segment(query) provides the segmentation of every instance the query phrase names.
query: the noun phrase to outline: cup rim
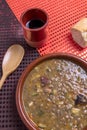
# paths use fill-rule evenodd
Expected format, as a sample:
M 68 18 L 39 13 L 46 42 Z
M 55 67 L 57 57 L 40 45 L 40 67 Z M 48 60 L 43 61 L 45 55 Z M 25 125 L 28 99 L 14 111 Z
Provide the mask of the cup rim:
M 44 9 L 38 8 L 30 8 L 26 10 L 20 15 L 20 22 L 23 28 L 29 31 L 37 31 L 41 30 L 47 26 L 48 25 L 49 17 L 47 13 Z M 41 27 L 34 29 L 29 28 L 24 25 L 22 19 L 26 12 L 27 14 L 27 12 L 31 10 L 40 10 L 41 11 L 46 15 L 47 19 L 45 24 Z

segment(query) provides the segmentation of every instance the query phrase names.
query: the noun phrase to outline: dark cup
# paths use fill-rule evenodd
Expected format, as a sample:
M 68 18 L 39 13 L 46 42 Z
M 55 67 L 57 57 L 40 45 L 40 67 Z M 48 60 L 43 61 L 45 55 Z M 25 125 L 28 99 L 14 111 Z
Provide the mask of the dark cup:
M 28 44 L 29 45 L 33 47 L 38 47 L 36 48 L 41 47 L 42 47 L 45 42 L 46 42 L 47 36 L 47 30 L 48 20 L 48 16 L 46 12 L 44 10 L 36 8 L 31 8 L 33 9 L 29 9 L 22 13 L 21 18 L 20 16 L 20 21 L 22 25 L 24 34 L 24 37 L 26 41 Z

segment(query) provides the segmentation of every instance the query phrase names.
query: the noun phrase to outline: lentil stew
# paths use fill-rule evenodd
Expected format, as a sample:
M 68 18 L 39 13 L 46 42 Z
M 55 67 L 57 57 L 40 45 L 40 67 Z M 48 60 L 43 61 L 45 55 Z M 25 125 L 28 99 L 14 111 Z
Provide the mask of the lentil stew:
M 70 61 L 70 60 L 61 59 L 53 58 L 54 59 L 49 59 L 42 62 L 33 68 L 27 76 L 23 86 L 22 94 L 22 98 L 24 109 L 27 115 L 27 117 L 31 118 L 37 125 L 40 130 L 82 130 L 87 124 L 87 73 L 82 67 L 75 63 Z

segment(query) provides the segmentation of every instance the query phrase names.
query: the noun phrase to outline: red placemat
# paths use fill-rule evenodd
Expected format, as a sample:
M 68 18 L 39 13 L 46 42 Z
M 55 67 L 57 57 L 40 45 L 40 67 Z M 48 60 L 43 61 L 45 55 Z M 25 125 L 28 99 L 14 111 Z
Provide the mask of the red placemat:
M 73 24 L 78 21 L 83 17 L 87 17 L 87 0 L 18 0 L 6 0 L 8 4 L 19 21 L 20 21 L 20 16 L 23 11 L 29 8 L 36 7 L 41 8 L 47 11 L 47 12 L 49 16 L 49 28 L 48 41 L 42 48 L 38 49 L 38 53 L 39 51 L 40 55 L 42 55 L 50 53 L 59 52 L 66 52 L 71 53 L 77 55 L 86 60 L 87 60 L 87 48 L 83 49 L 78 46 L 72 39 L 70 32 L 70 29 Z

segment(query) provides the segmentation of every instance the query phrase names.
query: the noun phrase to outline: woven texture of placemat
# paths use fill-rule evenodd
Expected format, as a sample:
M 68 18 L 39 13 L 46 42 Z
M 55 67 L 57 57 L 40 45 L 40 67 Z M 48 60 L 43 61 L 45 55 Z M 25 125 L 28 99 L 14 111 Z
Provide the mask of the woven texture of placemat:
M 18 21 L 5 1 L 6 0 L 0 0 L 0 79 L 2 75 L 2 63 L 4 55 L 9 47 L 12 45 L 16 44 L 20 44 L 24 48 L 25 52 L 24 58 L 19 66 L 12 74 L 8 76 L 3 85 L 2 89 L 0 91 L 0 130 L 27 130 L 27 129 L 21 120 L 17 111 L 15 99 L 16 88 L 17 86 L 18 80 L 21 74 L 28 64 L 29 64 L 35 59 L 38 57 L 39 57 L 39 55 L 36 49 L 32 48 L 28 46 L 23 38 L 23 36 L 21 32 L 21 26 Z
M 40 55 L 49 54 L 47 53 L 64 52 L 71 53 L 77 55 L 86 60 L 87 60 L 87 48 L 83 49 L 73 41 L 72 37 L 70 33 L 70 30 L 71 26 L 81 19 L 83 17 L 87 17 L 87 0 L 19 0 L 21 1 L 16 0 L 12 1 L 13 0 L 6 0 L 8 4 L 19 21 L 20 21 L 20 16 L 23 11 L 30 8 L 36 7 L 44 9 L 48 13 L 49 17 L 48 37 L 48 39 L 47 43 L 45 43 L 43 47 L 39 49 L 37 49 L 40 54 Z

